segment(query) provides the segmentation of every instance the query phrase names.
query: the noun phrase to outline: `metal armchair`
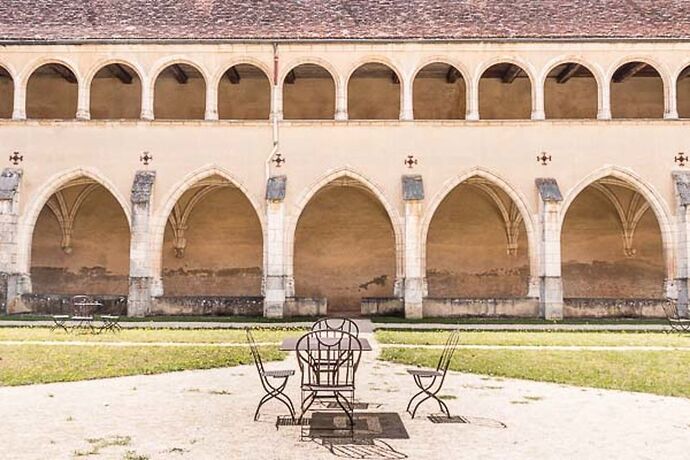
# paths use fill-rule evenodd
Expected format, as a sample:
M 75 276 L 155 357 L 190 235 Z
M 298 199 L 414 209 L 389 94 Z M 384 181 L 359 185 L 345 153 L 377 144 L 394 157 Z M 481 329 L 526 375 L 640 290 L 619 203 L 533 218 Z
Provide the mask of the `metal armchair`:
M 417 410 L 421 404 L 430 399 L 434 399 L 439 405 L 443 413 L 450 418 L 450 414 L 447 405 L 437 396 L 442 388 L 452 357 L 459 343 L 459 331 L 455 330 L 450 335 L 447 340 L 435 370 L 417 369 L 408 369 L 407 371 L 414 379 L 414 381 L 420 391 L 411 398 L 408 404 L 406 411 L 414 418 Z
M 678 333 L 690 332 L 690 318 L 683 317 L 679 315 L 677 308 L 677 302 L 673 299 L 667 299 L 663 304 L 663 306 L 666 316 L 667 321 L 670 327 L 671 328 L 669 332 L 680 332 Z
M 340 331 L 348 333 L 358 337 L 359 335 L 359 328 L 355 321 L 348 318 L 336 317 L 330 317 L 328 318 L 322 318 L 316 321 L 312 326 L 312 331 Z

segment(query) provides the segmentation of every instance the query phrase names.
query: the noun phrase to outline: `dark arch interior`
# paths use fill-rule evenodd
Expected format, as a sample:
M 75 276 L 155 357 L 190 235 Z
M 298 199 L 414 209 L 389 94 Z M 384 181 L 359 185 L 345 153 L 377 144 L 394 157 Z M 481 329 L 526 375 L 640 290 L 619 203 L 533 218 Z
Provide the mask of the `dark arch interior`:
M 361 66 L 352 74 L 348 83 L 348 115 L 350 119 L 398 119 L 400 114 L 400 106 L 401 88 L 398 76 L 390 67 L 379 63 L 368 63 Z
M 531 98 L 531 82 L 525 71 L 517 65 L 509 63 L 500 63 L 490 67 L 483 73 L 479 83 L 479 113 L 481 119 L 530 119 L 532 107 Z
M 218 92 L 218 113 L 220 119 L 255 120 L 267 120 L 270 115 L 271 91 L 269 79 L 263 71 L 254 65 L 246 64 L 238 64 L 227 69 L 219 83 Z
M 165 68 L 158 76 L 155 83 L 154 106 L 154 116 L 158 119 L 204 119 L 205 113 L 206 88 L 204 79 L 201 73 L 194 67 L 186 64 L 176 63 Z
M 102 68 L 96 73 L 91 83 L 90 114 L 92 119 L 136 119 L 140 117 L 141 107 L 141 94 L 142 90 L 140 78 L 133 69 L 125 64 L 113 63 Z
M 330 73 L 321 66 L 314 64 L 302 64 L 291 70 L 283 80 L 283 113 L 285 119 L 334 119 L 335 107 L 335 83 Z
M 596 119 L 598 110 L 598 91 L 596 79 L 589 69 L 579 63 L 564 63 L 557 66 L 548 73 L 544 86 L 545 112 L 547 119 Z
M 611 85 L 611 112 L 613 118 L 663 118 L 664 110 L 664 98 L 663 81 L 655 68 L 643 62 L 636 61 L 624 64 L 617 69 L 612 78 Z
M 415 119 L 464 119 L 466 110 L 466 85 L 461 73 L 453 66 L 443 63 L 433 63 L 425 66 L 417 73 L 413 85 L 413 107 Z
M 4 118 L 8 119 L 12 117 L 14 93 L 14 86 L 12 78 L 8 70 L 1 66 L 0 65 L 0 118 Z
M 49 63 L 38 68 L 30 76 L 27 87 L 26 102 L 26 112 L 27 118 L 44 119 L 72 119 L 76 117 L 78 101 L 78 84 L 77 79 L 73 72 L 64 65 L 57 63 Z

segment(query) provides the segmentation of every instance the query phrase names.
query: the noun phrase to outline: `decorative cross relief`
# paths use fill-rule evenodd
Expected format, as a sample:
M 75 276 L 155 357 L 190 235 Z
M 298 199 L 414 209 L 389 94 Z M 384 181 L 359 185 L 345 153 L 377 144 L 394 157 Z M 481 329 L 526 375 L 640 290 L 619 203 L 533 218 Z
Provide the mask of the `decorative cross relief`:
M 62 236 L 61 243 L 62 250 L 67 254 L 71 254 L 72 250 L 72 235 L 75 218 L 80 208 L 86 199 L 99 185 L 89 179 L 84 179 L 75 183 L 71 183 L 66 187 L 54 193 L 46 204 L 55 217 L 60 227 Z M 76 194 L 72 203 L 69 202 L 69 198 L 64 192 L 68 187 L 83 185 L 85 186 Z
M 519 245 L 519 232 L 523 221 L 522 216 L 514 201 L 499 188 L 489 181 L 480 177 L 473 177 L 466 181 L 467 184 L 476 188 L 482 192 L 491 199 L 495 209 L 504 222 L 504 229 L 506 237 L 506 253 L 511 256 L 517 256 Z
M 194 187 L 191 197 L 183 204 L 178 200 L 168 218 L 168 223 L 170 224 L 173 234 L 173 249 L 177 258 L 184 258 L 187 242 L 185 235 L 186 229 L 187 231 L 189 218 L 195 206 L 206 196 L 212 192 L 222 188 L 232 186 L 227 181 L 220 179 L 216 180 L 212 179 L 201 182 Z
M 636 250 L 633 246 L 634 235 L 639 222 L 650 207 L 649 204 L 639 192 L 623 181 L 613 178 L 605 178 L 591 185 L 598 191 L 608 199 L 615 209 L 619 219 L 619 223 L 621 227 L 621 234 L 623 241 L 623 252 L 626 257 L 631 258 L 636 255 Z M 624 203 L 623 193 L 617 192 L 613 186 L 632 192 L 626 206 Z

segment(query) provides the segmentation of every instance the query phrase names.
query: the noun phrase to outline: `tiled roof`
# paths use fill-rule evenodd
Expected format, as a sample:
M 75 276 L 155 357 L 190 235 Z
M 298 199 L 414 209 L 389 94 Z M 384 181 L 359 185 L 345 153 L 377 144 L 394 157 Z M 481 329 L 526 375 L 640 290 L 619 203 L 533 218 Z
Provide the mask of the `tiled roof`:
M 690 0 L 0 0 L 0 40 L 86 41 L 91 40 L 266 40 L 353 39 L 406 40 L 412 39 L 449 40 L 513 39 L 690 38 Z

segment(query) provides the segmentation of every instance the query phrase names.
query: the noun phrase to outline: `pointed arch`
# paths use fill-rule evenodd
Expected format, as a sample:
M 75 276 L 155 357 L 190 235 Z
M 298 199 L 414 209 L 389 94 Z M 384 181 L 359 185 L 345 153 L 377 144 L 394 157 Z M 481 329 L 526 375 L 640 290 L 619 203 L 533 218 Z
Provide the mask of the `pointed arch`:
M 107 176 L 103 175 L 100 171 L 92 168 L 77 168 L 59 173 L 48 179 L 29 201 L 26 208 L 20 217 L 18 240 L 19 252 L 17 265 L 20 273 L 29 273 L 31 262 L 31 249 L 34 229 L 40 213 L 52 195 L 75 179 L 84 178 L 90 179 L 102 186 L 115 198 L 125 215 L 128 226 L 131 232 L 131 210 L 128 201 Z
M 626 168 L 610 165 L 594 171 L 582 179 L 566 193 L 562 202 L 558 232 L 562 235 L 562 231 L 565 218 L 571 205 L 584 189 L 598 181 L 607 177 L 614 177 L 630 185 L 645 199 L 654 213 L 660 229 L 665 267 L 666 280 L 675 280 L 676 264 L 673 250 L 674 246 L 674 234 L 670 209 L 656 189 L 634 172 Z
M 536 226 L 525 197 L 507 181 L 497 174 L 487 169 L 480 167 L 475 167 L 459 174 L 446 181 L 438 192 L 432 198 L 426 208 L 420 229 L 421 233 L 420 238 L 422 261 L 422 273 L 426 273 L 427 249 L 427 239 L 432 220 L 441 204 L 448 195 L 460 185 L 475 177 L 482 178 L 495 185 L 500 189 L 510 198 L 517 208 L 522 218 L 525 228 L 528 247 L 528 253 L 531 279 L 538 276 L 539 259 L 538 246 L 535 231 Z
M 396 258 L 396 278 L 403 278 L 403 233 L 401 217 L 397 210 L 391 205 L 390 201 L 381 190 L 379 186 L 362 174 L 349 167 L 343 167 L 328 172 L 304 190 L 296 201 L 287 217 L 286 233 L 285 237 L 288 272 L 287 276 L 293 276 L 293 269 L 295 234 L 299 219 L 306 207 L 315 195 L 331 182 L 343 178 L 349 178 L 359 183 L 373 195 L 386 212 L 394 233 Z
M 159 277 L 162 275 L 163 261 L 163 251 L 166 225 L 169 217 L 177 203 L 184 193 L 204 179 L 215 176 L 221 177 L 233 186 L 237 188 L 248 201 L 255 212 L 261 228 L 262 239 L 266 241 L 266 229 L 264 212 L 257 199 L 249 191 L 240 179 L 225 169 L 214 164 L 209 164 L 191 172 L 175 184 L 155 212 L 152 226 L 154 230 L 151 243 L 152 251 L 155 256 L 152 262 L 152 273 Z

